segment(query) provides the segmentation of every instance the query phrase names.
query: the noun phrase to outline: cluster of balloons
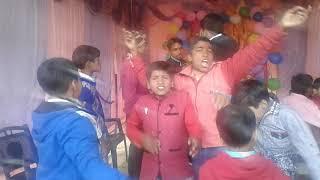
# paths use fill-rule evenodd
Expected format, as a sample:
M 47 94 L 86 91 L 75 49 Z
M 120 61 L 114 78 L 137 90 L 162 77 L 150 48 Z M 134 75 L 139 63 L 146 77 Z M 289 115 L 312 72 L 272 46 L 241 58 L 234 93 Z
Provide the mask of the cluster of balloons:
M 190 35 L 190 32 L 198 32 L 200 29 L 200 21 L 207 15 L 207 11 L 201 11 L 193 12 L 194 11 L 186 13 L 183 12 L 177 13 L 176 17 L 173 18 L 170 23 L 168 28 L 169 32 L 167 39 L 168 39 L 175 36 L 176 37 L 180 38 L 183 42 L 184 48 L 189 48 L 189 44 L 188 40 Z
M 238 14 L 233 15 L 229 17 L 230 22 L 234 24 L 238 24 L 241 23 L 243 17 L 244 18 L 250 18 L 254 21 L 258 23 L 262 23 L 264 26 L 265 27 L 269 28 L 274 25 L 274 21 L 273 17 L 265 15 L 264 14 L 258 7 L 254 7 L 250 9 L 250 8 L 246 6 L 243 6 L 239 8 L 239 10 Z

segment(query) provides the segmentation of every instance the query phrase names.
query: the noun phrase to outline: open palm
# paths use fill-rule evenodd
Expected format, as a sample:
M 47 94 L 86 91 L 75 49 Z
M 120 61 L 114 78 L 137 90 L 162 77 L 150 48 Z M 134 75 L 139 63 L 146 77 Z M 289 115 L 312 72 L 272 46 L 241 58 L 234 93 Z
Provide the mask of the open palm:
M 311 10 L 311 7 L 308 8 L 308 9 L 298 6 L 295 7 L 291 9 L 287 10 L 281 19 L 280 24 L 281 25 L 286 28 L 299 26 L 305 23 Z

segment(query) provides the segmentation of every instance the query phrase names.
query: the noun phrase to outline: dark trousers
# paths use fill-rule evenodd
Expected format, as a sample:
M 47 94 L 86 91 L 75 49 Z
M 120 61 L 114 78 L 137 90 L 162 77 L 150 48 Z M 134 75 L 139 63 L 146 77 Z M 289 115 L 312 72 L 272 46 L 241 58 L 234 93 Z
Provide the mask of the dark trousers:
M 142 161 L 143 155 L 143 150 L 138 148 L 133 144 L 131 142 L 129 149 L 128 167 L 128 173 L 131 178 L 135 179 L 139 179 L 141 168 Z

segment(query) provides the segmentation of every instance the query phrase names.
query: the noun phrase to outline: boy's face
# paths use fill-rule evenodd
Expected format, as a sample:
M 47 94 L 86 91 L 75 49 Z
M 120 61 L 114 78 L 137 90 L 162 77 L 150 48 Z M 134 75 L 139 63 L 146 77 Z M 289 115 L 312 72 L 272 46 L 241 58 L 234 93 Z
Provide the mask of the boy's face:
M 213 63 L 213 52 L 211 44 L 208 42 L 202 41 L 198 41 L 193 47 L 191 52 L 192 64 L 192 68 L 197 71 L 204 73 L 208 72 L 210 69 Z
M 95 60 L 91 62 L 92 61 L 88 61 L 87 65 L 88 69 L 92 72 L 100 72 L 101 70 L 100 58 L 98 57 L 96 58 L 95 59 Z
M 171 77 L 167 72 L 160 70 L 155 70 L 152 72 L 147 84 L 149 89 L 156 95 L 161 96 L 163 96 L 167 94 L 170 90 L 172 85 L 172 81 Z
M 182 45 L 178 43 L 174 43 L 169 50 L 170 55 L 175 58 L 178 59 L 182 59 Z

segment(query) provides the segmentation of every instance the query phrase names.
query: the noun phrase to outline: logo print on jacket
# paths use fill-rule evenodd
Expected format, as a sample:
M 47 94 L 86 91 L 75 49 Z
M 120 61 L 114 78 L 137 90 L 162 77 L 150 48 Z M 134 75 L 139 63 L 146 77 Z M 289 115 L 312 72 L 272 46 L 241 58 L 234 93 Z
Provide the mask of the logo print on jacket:
M 169 104 L 169 108 L 167 112 L 164 114 L 169 116 L 172 115 L 179 115 L 179 113 L 178 113 L 176 108 L 174 104 Z

